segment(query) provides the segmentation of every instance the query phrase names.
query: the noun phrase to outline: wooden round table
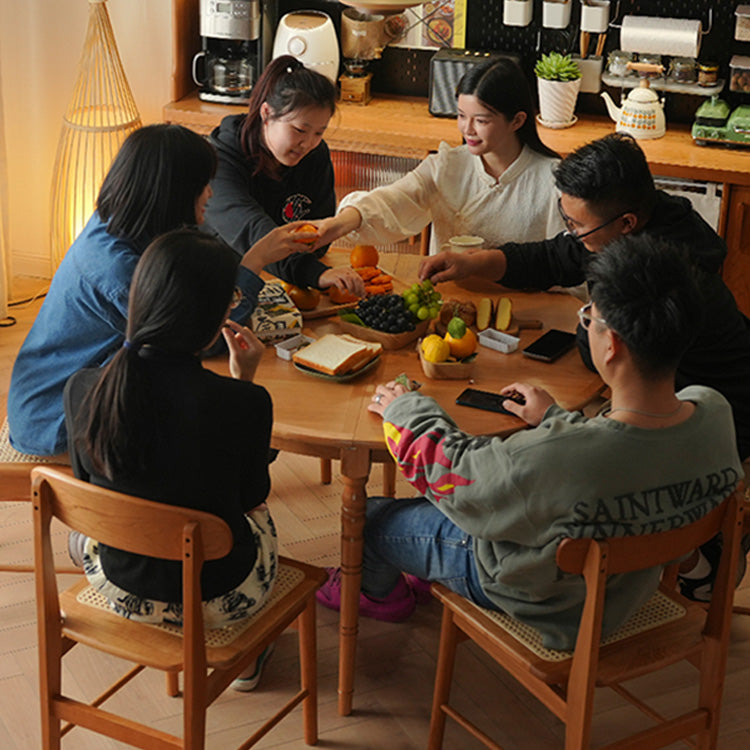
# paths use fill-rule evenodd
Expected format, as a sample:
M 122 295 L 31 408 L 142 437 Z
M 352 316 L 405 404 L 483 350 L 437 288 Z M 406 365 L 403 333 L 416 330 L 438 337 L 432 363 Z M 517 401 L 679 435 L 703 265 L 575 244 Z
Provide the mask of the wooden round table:
M 432 397 L 451 415 L 461 429 L 472 434 L 507 435 L 526 426 L 517 418 L 455 405 L 456 396 L 470 383 L 465 380 L 428 380 L 423 373 L 414 344 L 403 349 L 384 351 L 376 366 L 349 382 L 334 382 L 298 371 L 291 362 L 277 358 L 275 348 L 267 347 L 255 380 L 269 390 L 274 404 L 273 446 L 278 449 L 340 461 L 343 490 L 341 516 L 342 605 L 340 615 L 339 711 L 344 716 L 351 713 L 367 483 L 372 462 L 391 462 L 384 443 L 381 417 L 366 410 L 376 386 L 402 373 L 423 384 L 420 392 Z M 582 408 L 604 390 L 603 381 L 583 365 L 575 349 L 550 364 L 524 357 L 519 350 L 542 334 L 544 330 L 520 330 L 521 342 L 518 351 L 507 355 L 480 346 L 471 387 L 495 392 L 513 381 L 525 381 L 546 388 L 564 408 L 574 410 Z M 542 321 L 545 330 L 552 328 L 574 331 L 581 301 L 567 294 L 513 292 L 483 279 L 439 285 L 443 299 L 477 299 L 483 296 L 510 296 L 517 317 Z M 416 281 L 420 257 L 406 254 L 381 254 L 380 266 L 393 275 L 397 292 Z M 305 320 L 304 334 L 317 337 L 327 332 L 340 332 L 336 317 Z M 348 263 L 348 252 L 331 250 L 326 259 L 331 266 Z M 209 360 L 208 367 L 227 374 L 227 358 Z

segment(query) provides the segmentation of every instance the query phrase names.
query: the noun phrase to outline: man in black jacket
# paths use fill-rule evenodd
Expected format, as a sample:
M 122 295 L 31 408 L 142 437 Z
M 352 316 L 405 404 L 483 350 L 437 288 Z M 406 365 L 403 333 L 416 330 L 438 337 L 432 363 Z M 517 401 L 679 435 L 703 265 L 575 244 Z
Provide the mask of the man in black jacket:
M 584 282 L 587 259 L 617 237 L 631 233 L 644 233 L 682 247 L 698 270 L 704 301 L 704 321 L 678 368 L 676 385 L 678 389 L 694 383 L 711 386 L 723 394 L 732 406 L 739 454 L 743 460 L 750 455 L 750 321 L 738 310 L 735 300 L 719 274 L 727 252 L 726 244 L 694 210 L 687 199 L 674 197 L 656 189 L 643 152 L 631 136 L 612 134 L 584 146 L 564 159 L 556 169 L 555 180 L 561 194 L 558 205 L 568 230 L 543 242 L 509 243 L 499 249 L 483 250 L 468 254 L 441 253 L 424 259 L 420 272 L 421 279 L 429 278 L 435 283 L 474 275 L 495 279 L 505 287 L 528 289 L 547 289 L 554 285 L 573 286 Z M 585 333 L 579 329 L 578 344 L 584 362 L 593 370 Z

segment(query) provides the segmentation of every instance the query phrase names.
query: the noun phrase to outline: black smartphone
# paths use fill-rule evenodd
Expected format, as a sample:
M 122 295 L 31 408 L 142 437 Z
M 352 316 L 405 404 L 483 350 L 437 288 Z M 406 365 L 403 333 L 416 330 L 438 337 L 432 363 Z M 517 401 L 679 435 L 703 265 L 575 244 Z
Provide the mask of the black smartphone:
M 496 393 L 470 388 L 466 388 L 456 399 L 457 404 L 486 410 L 498 413 L 515 416 L 502 405 L 507 400 L 518 400 Z
M 548 362 L 553 361 L 572 348 L 575 344 L 576 338 L 575 334 L 555 329 L 552 328 L 521 351 L 525 356 Z

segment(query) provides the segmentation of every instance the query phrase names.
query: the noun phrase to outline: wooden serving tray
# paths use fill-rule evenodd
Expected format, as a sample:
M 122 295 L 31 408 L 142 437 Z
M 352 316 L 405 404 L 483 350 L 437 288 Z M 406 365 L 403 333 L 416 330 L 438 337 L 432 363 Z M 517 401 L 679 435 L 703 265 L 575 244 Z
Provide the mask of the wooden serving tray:
M 419 323 L 414 330 L 401 333 L 392 334 L 379 331 L 342 320 L 337 321 L 343 331 L 362 340 L 381 343 L 384 349 L 392 350 L 402 348 L 419 338 L 424 336 L 431 321 L 428 319 Z
M 436 363 L 427 361 L 424 357 L 420 345 L 418 351 L 420 361 L 424 373 L 428 378 L 435 379 L 469 379 L 474 375 L 476 357 L 469 362 L 444 362 Z

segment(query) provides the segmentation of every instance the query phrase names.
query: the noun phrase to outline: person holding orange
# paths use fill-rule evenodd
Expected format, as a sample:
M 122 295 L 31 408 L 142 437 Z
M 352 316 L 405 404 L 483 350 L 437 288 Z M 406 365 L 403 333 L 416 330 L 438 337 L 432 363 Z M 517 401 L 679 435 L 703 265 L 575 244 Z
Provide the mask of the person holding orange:
M 414 170 L 392 184 L 371 190 L 351 193 L 342 200 L 337 215 L 318 223 L 320 235 L 316 245 L 323 245 L 351 232 L 356 242 L 394 243 L 416 234 L 432 223 L 430 253 L 435 254 L 454 235 L 476 235 L 482 237 L 487 248 L 497 247 L 509 241 L 541 240 L 564 229 L 556 208 L 557 195 L 552 174 L 558 155 L 542 143 L 537 133 L 530 89 L 520 68 L 511 60 L 503 58 L 474 67 L 462 77 L 457 87 L 458 127 L 465 144 L 454 149 L 444 142 Z
M 323 135 L 335 110 L 337 98 L 336 88 L 325 76 L 308 69 L 292 56 L 286 55 L 273 59 L 253 87 L 247 114 L 226 116 L 209 137 L 218 154 L 217 171 L 211 183 L 213 195 L 206 208 L 206 226 L 215 231 L 240 255 L 275 228 L 299 220 L 307 221 L 305 232 L 318 232 L 316 219 L 330 216 L 336 206 L 333 167 Z M 312 236 L 309 252 L 295 253 L 266 266 L 267 271 L 296 286 L 324 289 L 334 286 L 361 295 L 365 292 L 360 277 L 349 268 L 331 268 L 320 260 L 328 246 Z

